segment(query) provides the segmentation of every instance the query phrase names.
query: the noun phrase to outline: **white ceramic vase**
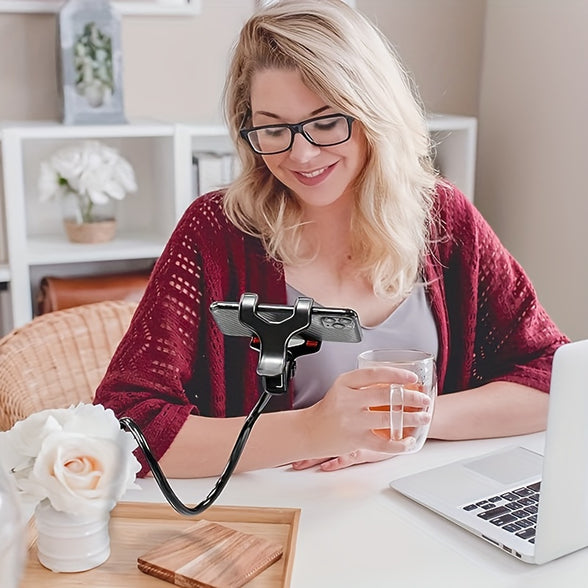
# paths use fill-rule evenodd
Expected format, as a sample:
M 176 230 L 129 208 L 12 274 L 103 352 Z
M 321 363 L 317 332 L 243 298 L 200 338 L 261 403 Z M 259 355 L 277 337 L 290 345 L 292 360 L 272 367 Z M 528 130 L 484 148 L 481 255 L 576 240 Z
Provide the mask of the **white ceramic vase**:
M 53 508 L 48 500 L 44 500 L 36 507 L 35 516 L 38 536 L 37 541 L 37 552 L 40 563 L 45 567 L 55 572 L 80 572 L 94 568 L 105 562 L 110 554 L 110 540 L 109 529 L 110 511 L 93 511 L 81 514 L 74 514 L 58 511 Z

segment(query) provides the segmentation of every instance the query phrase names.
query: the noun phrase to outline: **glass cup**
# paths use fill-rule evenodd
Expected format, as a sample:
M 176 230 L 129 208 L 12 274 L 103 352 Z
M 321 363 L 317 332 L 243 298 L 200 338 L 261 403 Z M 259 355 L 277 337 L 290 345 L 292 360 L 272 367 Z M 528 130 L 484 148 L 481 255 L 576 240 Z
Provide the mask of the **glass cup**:
M 430 422 L 413 426 L 408 422 L 410 417 L 405 416 L 409 413 L 423 411 L 432 415 L 437 391 L 437 381 L 435 359 L 433 355 L 422 351 L 397 349 L 377 349 L 363 352 L 358 357 L 358 368 L 381 366 L 388 366 L 413 371 L 418 377 L 418 381 L 413 384 L 402 385 L 398 384 L 390 385 L 390 405 L 370 407 L 370 410 L 390 411 L 390 430 L 376 429 L 376 434 L 384 435 L 388 438 L 399 440 L 408 437 L 412 437 L 416 440 L 414 446 L 405 453 L 414 453 L 422 448 L 429 432 Z M 423 409 L 405 405 L 404 397 L 406 389 L 419 391 L 426 394 L 431 400 L 429 406 Z

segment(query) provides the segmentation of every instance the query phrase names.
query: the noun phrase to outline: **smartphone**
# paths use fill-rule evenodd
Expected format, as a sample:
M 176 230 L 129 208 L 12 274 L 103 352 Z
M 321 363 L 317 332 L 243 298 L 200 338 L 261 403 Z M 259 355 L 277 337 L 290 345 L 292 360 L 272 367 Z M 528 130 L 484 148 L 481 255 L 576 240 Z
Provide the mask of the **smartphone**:
M 361 341 L 362 337 L 361 328 L 358 315 L 354 310 L 345 308 L 332 308 L 313 305 L 311 309 L 311 324 L 299 334 L 309 339 L 320 341 L 348 342 L 353 343 Z M 215 320 L 223 334 L 231 336 L 254 336 L 255 334 L 250 327 L 239 320 L 239 302 L 232 302 L 216 301 L 209 306 Z M 286 305 L 257 304 L 257 314 L 270 322 L 281 322 L 294 314 L 294 307 Z

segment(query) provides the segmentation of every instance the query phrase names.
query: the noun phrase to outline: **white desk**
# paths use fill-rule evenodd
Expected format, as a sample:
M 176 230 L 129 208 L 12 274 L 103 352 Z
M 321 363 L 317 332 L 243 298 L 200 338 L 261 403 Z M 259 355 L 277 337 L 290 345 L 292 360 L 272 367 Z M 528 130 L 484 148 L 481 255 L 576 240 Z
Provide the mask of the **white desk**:
M 393 478 L 459 458 L 477 454 L 515 443 L 543 452 L 543 434 L 515 438 L 460 442 L 428 441 L 422 451 L 416 454 L 328 473 L 315 470 L 294 471 L 287 467 L 234 475 L 216 504 L 252 506 L 293 507 L 302 509 L 291 584 L 292 588 L 336 587 L 369 588 L 407 586 L 418 588 L 487 588 L 526 588 L 583 587 L 588 585 L 588 548 L 542 566 L 526 564 L 519 561 L 405 498 L 388 487 L 388 482 Z M 212 488 L 215 478 L 194 480 L 173 480 L 172 485 L 182 501 L 192 504 L 200 502 Z M 124 500 L 165 502 L 153 478 L 139 481 L 142 491 L 129 491 Z

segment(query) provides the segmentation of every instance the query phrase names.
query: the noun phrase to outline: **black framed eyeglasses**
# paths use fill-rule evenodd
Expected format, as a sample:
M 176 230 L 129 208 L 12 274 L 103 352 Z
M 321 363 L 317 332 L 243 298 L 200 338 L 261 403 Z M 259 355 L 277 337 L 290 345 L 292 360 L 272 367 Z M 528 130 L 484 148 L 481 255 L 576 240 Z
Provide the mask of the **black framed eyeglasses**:
M 321 147 L 327 147 L 337 145 L 348 141 L 351 136 L 351 129 L 354 117 L 342 114 L 329 114 L 305 120 L 295 124 L 276 124 L 240 129 L 240 135 L 256 153 L 263 155 L 278 154 L 289 150 L 292 146 L 296 132 L 300 134 L 312 144 Z

